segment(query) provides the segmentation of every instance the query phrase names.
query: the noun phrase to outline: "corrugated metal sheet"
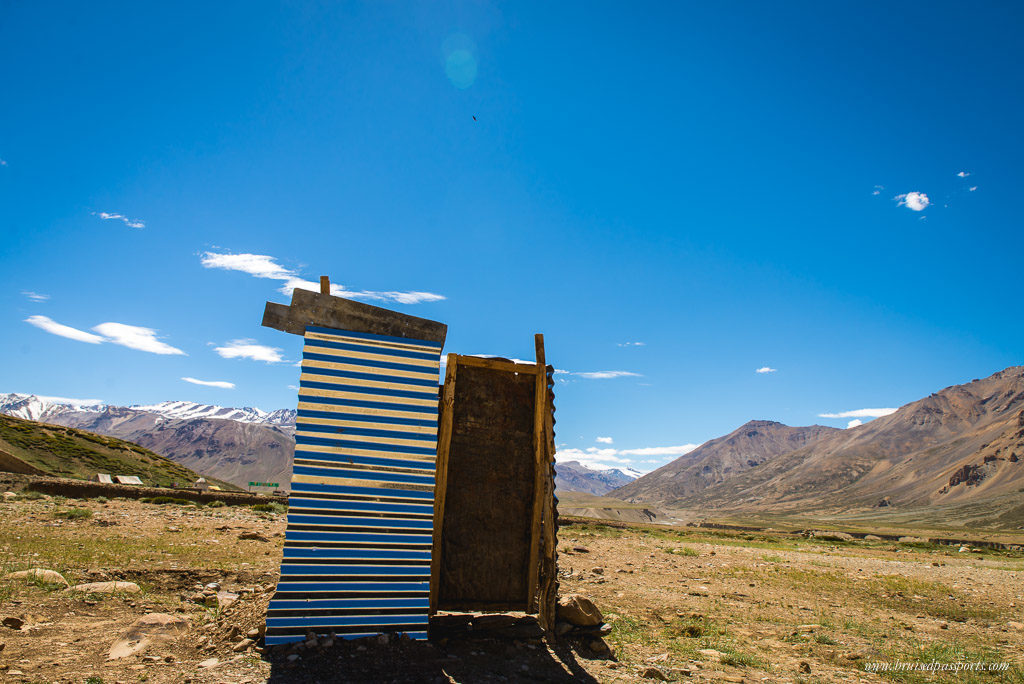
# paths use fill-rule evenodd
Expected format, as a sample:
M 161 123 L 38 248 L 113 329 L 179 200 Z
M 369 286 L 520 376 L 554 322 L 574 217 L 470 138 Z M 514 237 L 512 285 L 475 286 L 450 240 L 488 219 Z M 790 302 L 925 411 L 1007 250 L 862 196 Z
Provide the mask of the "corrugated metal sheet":
M 306 330 L 300 383 L 295 453 L 284 555 L 277 592 L 267 608 L 267 645 L 303 640 L 308 630 L 351 638 L 385 632 L 403 632 L 414 638 L 425 638 L 428 620 L 430 564 L 433 526 L 433 490 L 435 470 L 440 344 L 436 343 L 310 326 Z

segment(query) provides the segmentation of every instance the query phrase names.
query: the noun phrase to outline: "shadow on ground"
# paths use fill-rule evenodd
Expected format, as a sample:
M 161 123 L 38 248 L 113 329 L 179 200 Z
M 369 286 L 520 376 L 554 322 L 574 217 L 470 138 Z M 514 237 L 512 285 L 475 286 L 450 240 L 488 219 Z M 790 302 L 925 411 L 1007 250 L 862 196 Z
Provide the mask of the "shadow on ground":
M 566 642 L 549 649 L 546 644 L 496 639 L 454 639 L 438 644 L 425 641 L 393 640 L 385 645 L 369 638 L 354 641 L 338 641 L 330 647 L 278 647 L 268 650 L 267 659 L 271 664 L 271 674 L 268 681 L 273 683 L 356 682 L 392 683 L 425 682 L 597 682 L 577 661 L 577 652 Z

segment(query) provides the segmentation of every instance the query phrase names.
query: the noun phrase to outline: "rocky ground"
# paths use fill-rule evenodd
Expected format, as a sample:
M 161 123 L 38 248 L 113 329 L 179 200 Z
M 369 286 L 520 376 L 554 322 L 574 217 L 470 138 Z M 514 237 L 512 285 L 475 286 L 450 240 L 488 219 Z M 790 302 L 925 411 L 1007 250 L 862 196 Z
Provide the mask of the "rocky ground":
M 553 649 L 525 631 L 517 639 L 476 630 L 427 643 L 388 638 L 352 642 L 323 639 L 305 646 L 262 651 L 259 629 L 276 580 L 285 523 L 283 513 L 240 507 L 202 507 L 121 500 L 70 500 L 8 496 L 0 507 L 0 681 L 63 682 L 460 681 L 793 681 L 1024 681 L 1024 559 L 1021 554 L 870 541 L 837 541 L 820 538 L 574 523 L 560 530 L 561 591 L 593 597 L 610 629 L 602 642 L 597 634 L 567 640 Z M 869 662 L 1005 662 L 1009 670 L 996 674 L 868 673 Z M 32 568 L 53 570 L 57 575 L 6 576 Z

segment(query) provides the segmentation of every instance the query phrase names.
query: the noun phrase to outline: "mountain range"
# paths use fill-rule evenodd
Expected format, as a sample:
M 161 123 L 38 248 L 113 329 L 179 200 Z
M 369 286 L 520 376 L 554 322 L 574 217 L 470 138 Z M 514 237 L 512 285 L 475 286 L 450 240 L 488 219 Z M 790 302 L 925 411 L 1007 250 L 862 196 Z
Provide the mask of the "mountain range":
M 904 406 L 890 415 L 844 430 L 815 426 L 795 428 L 768 421 L 752 421 L 725 436 L 708 442 L 688 454 L 612 492 L 611 496 L 629 501 L 717 511 L 748 511 L 798 512 L 901 507 L 968 507 L 979 502 L 1004 501 L 1004 507 L 1024 515 L 1024 379 L 1024 366 L 1015 366 L 966 384 L 952 386 Z
M 65 426 L 131 441 L 204 475 L 245 487 L 249 481 L 276 482 L 284 489 L 288 487 L 291 475 L 291 463 L 294 449 L 295 411 L 285 409 L 269 412 L 254 408 L 231 408 L 180 401 L 169 401 L 152 405 L 123 407 L 99 404 L 66 402 L 22 394 L 0 394 L 0 413 L 24 419 Z
M 604 469 L 587 466 L 577 461 L 557 462 L 555 468 L 556 472 L 555 485 L 557 491 L 567 491 L 587 493 L 600 496 L 635 480 L 641 473 L 628 468 L 610 468 Z

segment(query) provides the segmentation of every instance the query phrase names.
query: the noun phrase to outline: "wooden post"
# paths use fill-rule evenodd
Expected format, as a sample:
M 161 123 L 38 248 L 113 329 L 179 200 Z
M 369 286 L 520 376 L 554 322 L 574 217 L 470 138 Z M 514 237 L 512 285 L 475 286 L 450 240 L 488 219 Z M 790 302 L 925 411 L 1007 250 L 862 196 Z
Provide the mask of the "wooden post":
M 330 294 L 330 284 L 329 277 L 323 274 L 320 278 L 320 294 Z
M 537 594 L 539 583 L 539 557 L 544 503 L 546 495 L 545 484 L 547 478 L 545 457 L 545 443 L 544 413 L 547 402 L 546 367 L 543 334 L 535 334 L 536 365 L 535 386 L 534 442 L 534 494 L 528 574 L 528 603 L 530 612 L 537 612 Z
M 435 467 L 434 504 L 433 532 L 431 560 L 431 575 L 429 591 L 429 614 L 433 615 L 437 609 L 440 577 L 440 568 L 442 549 L 444 509 L 446 495 L 448 463 L 451 443 L 453 419 L 456 373 L 458 363 L 456 354 L 448 354 L 447 365 L 440 410 L 437 440 L 437 455 Z
M 546 488 L 543 515 L 543 533 L 539 602 L 539 624 L 545 630 L 548 641 L 553 641 L 557 636 L 554 630 L 556 618 L 558 586 L 557 577 L 557 515 L 554 496 L 554 456 L 555 452 L 553 406 L 553 395 L 548 390 L 547 367 L 544 374 L 545 388 L 544 435 L 545 450 Z

